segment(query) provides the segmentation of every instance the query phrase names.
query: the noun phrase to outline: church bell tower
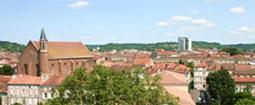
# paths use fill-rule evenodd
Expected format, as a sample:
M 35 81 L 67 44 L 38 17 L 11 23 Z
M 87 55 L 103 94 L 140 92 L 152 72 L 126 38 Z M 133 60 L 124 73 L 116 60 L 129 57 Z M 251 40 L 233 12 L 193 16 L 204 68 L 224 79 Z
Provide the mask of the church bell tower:
M 41 31 L 41 34 L 39 42 L 40 46 L 39 51 L 39 62 L 40 70 L 37 71 L 37 76 L 41 76 L 43 74 L 47 73 L 48 67 L 48 41 L 46 37 L 45 31 L 43 28 Z

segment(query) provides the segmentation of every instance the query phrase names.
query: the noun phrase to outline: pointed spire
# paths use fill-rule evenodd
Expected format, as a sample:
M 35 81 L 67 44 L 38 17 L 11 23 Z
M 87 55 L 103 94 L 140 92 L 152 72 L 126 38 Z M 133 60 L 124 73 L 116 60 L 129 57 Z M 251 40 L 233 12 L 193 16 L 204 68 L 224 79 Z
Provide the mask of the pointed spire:
M 40 40 L 43 41 L 41 40 L 46 40 L 47 42 L 47 40 L 44 28 L 42 28 L 41 33 Z

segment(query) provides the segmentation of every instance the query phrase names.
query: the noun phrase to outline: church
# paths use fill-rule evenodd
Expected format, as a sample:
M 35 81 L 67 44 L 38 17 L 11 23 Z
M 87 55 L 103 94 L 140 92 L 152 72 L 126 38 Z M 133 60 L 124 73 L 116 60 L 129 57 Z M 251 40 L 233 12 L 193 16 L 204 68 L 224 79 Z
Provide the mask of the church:
M 92 68 L 95 63 L 94 57 L 87 47 L 80 42 L 54 42 L 48 41 L 45 33 L 44 29 L 42 29 L 39 41 L 29 41 L 19 58 L 19 61 L 17 70 L 17 74 L 24 74 L 34 76 L 40 76 L 44 74 L 50 76 L 62 76 L 66 77 L 67 76 L 71 73 L 77 68 L 83 68 L 86 70 L 92 70 Z

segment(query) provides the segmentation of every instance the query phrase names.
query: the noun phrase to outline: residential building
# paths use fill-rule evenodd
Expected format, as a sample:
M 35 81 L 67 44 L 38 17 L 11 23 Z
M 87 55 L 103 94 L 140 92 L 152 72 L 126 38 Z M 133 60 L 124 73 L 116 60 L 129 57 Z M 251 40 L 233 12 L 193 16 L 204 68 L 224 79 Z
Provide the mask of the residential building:
M 182 105 L 195 105 L 194 101 L 192 100 L 191 96 L 188 91 L 188 85 L 189 81 L 188 80 L 184 74 L 178 73 L 172 71 L 164 70 L 165 71 L 156 72 L 158 73 L 153 73 L 152 76 L 159 75 L 161 77 L 160 82 L 160 83 L 168 93 L 173 95 L 179 98 L 179 104 Z
M 58 85 L 64 80 L 64 77 L 49 77 L 46 75 L 42 75 L 41 77 L 28 75 L 24 75 L 20 74 L 21 75 L 13 75 L 11 80 L 8 82 L 7 87 L 7 96 L 6 96 L 1 99 L 7 100 L 2 102 L 3 105 L 11 105 L 15 103 L 19 103 L 25 105 L 38 105 L 39 103 L 43 103 L 46 101 L 44 100 L 50 99 L 56 96 L 57 96 L 57 94 L 53 94 L 53 89 Z
M 194 70 L 194 78 L 193 76 L 194 84 L 194 88 L 198 90 L 206 90 L 207 88 L 206 79 L 210 72 L 212 72 L 216 71 L 221 70 L 222 66 L 222 65 L 215 63 L 211 63 L 211 64 L 206 62 L 202 62 L 202 63 L 195 65 Z

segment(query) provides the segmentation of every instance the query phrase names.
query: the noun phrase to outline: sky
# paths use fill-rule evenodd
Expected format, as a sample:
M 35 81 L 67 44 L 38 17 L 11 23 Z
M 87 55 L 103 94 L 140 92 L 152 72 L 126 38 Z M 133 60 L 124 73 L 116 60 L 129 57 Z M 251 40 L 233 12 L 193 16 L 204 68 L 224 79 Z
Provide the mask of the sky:
M 41 28 L 44 28 L 49 41 L 80 41 L 87 44 L 125 43 L 148 43 L 177 41 L 177 37 L 188 37 L 193 40 L 200 41 L 219 42 L 223 44 L 255 43 L 255 0 L 0 0 L 0 40 L 20 43 L 25 44 L 30 40 L 39 40 Z

